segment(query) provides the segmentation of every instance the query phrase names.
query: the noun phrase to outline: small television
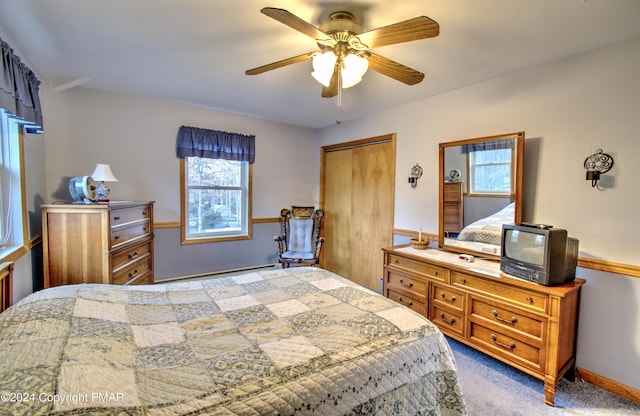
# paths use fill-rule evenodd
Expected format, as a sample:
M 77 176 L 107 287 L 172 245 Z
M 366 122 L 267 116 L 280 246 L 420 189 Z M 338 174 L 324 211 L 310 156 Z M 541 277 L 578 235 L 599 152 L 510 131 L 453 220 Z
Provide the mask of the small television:
M 577 239 L 569 237 L 566 230 L 545 225 L 533 224 L 503 224 L 502 229 L 500 270 L 505 273 L 546 286 L 553 286 L 574 280 L 578 256 L 578 247 L 579 243 Z

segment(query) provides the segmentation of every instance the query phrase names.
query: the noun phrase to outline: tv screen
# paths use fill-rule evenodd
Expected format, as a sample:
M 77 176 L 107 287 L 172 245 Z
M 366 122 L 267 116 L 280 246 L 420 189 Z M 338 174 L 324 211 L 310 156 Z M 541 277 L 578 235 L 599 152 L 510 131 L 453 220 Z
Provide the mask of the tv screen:
M 545 251 L 545 243 L 546 235 L 511 229 L 506 229 L 505 234 L 504 255 L 514 260 L 525 262 L 532 265 L 540 267 L 544 267 Z

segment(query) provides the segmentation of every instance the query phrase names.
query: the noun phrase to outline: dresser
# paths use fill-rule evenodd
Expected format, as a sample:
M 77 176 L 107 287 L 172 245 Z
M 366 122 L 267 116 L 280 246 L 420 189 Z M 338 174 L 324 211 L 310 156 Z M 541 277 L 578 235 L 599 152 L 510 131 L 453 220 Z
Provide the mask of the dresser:
M 444 232 L 449 233 L 458 233 L 463 229 L 464 225 L 463 194 L 463 182 L 445 182 L 443 191 L 443 208 Z
M 581 286 L 586 282 L 581 278 L 559 286 L 547 287 L 501 273 L 498 262 L 487 260 L 477 260 L 471 264 L 458 259 L 458 254 L 435 249 L 417 250 L 410 247 L 399 246 L 384 249 L 384 274 L 383 289 L 384 295 L 427 317 L 447 335 L 535 377 L 544 381 L 545 398 L 546 404 L 553 405 L 557 383 L 564 374 L 571 376 L 575 363 L 577 328 Z
M 96 283 L 126 285 L 137 284 L 150 284 L 154 282 L 153 266 L 154 244 L 153 219 L 153 202 L 135 202 L 127 201 L 104 204 L 56 204 L 42 205 L 42 214 L 43 254 L 45 287 L 84 283 Z
M 0 312 L 5 310 L 12 306 L 13 294 L 13 278 L 12 276 L 14 267 L 13 262 L 7 262 L 0 264 Z

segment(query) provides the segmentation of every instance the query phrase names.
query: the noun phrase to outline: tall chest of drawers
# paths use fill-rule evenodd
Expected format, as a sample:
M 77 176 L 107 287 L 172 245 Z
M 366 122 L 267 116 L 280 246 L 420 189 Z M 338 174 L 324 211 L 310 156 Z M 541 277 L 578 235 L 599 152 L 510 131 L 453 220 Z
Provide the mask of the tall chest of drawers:
M 531 375 L 544 381 L 545 398 L 546 404 L 553 405 L 557 383 L 564 374 L 575 366 L 576 345 L 580 290 L 585 281 L 581 278 L 559 286 L 547 287 L 526 281 L 501 273 L 497 262 L 480 260 L 470 263 L 460 262 L 457 254 L 434 249 L 416 250 L 409 247 L 393 247 L 384 250 L 384 273 L 383 290 L 385 296 L 402 304 L 427 317 L 447 335 Z
M 43 254 L 45 287 L 84 283 L 95 283 L 128 285 L 133 284 L 152 284 L 154 280 L 153 266 L 154 244 L 153 219 L 153 202 L 127 202 L 88 205 L 74 204 L 56 204 L 42 205 L 43 228 Z

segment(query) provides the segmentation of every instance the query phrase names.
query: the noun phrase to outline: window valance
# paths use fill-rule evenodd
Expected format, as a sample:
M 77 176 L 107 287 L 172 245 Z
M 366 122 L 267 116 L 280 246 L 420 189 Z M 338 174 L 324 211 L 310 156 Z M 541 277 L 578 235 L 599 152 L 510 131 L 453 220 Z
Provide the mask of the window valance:
M 246 161 L 253 164 L 255 157 L 255 136 L 228 132 L 205 129 L 187 126 L 181 126 L 177 134 L 176 153 L 178 157 L 190 157 L 194 156 L 199 157 L 240 161 Z
M 467 144 L 462 146 L 461 153 L 465 154 L 473 152 L 482 151 L 504 149 L 511 149 L 515 148 L 515 140 L 509 139 L 504 140 L 498 140 L 483 142 Z
M 27 125 L 26 128 L 28 133 L 41 133 L 43 124 L 42 111 L 39 96 L 39 88 L 40 82 L 35 75 L 21 60 L 18 56 L 14 54 L 13 50 L 7 43 L 0 39 L 0 46 L 2 57 L 2 66 L 0 69 L 0 108 L 4 109 L 14 117 Z

